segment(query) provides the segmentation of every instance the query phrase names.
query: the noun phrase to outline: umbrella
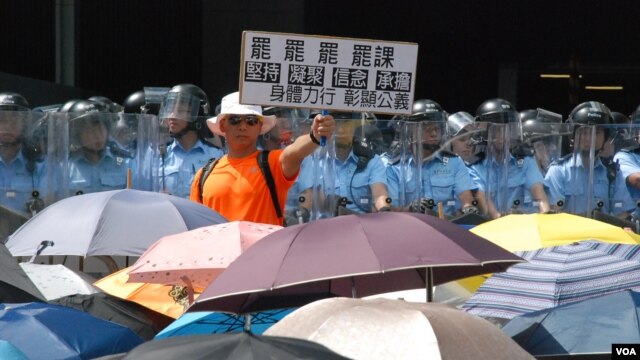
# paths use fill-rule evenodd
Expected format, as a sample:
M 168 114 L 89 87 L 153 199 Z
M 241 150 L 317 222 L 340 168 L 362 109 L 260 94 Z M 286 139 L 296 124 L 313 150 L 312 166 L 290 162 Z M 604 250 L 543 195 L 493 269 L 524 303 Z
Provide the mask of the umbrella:
M 101 291 L 93 286 L 91 281 L 88 276 L 74 271 L 61 264 L 48 265 L 24 262 L 19 264 L 23 270 L 44 296 L 46 300 L 51 300 L 71 295 L 80 294 L 93 294 Z
M 9 342 L 5 340 L 0 340 L 0 358 L 6 360 L 28 360 L 27 356 L 21 351 L 16 347 Z
M 187 290 L 180 286 L 174 286 L 146 283 L 131 283 L 127 281 L 129 276 L 128 273 L 132 267 L 127 267 L 100 279 L 93 284 L 106 293 L 120 298 L 134 302 L 147 308 L 170 317 L 176 319 L 184 313 L 185 307 L 188 303 L 187 298 Z M 195 294 L 196 297 L 200 294 Z
M 499 329 L 483 319 L 465 313 L 448 305 L 443 304 L 406 302 L 401 300 L 332 298 L 320 300 L 299 308 L 265 331 L 265 335 L 285 336 L 309 340 L 322 344 L 344 356 L 355 359 L 489 359 L 497 360 L 532 359 L 525 351 Z
M 97 318 L 83 312 L 62 306 L 42 303 L 25 303 L 23 304 L 0 304 L 0 338 L 9 342 L 20 350 L 30 359 L 83 359 L 129 351 L 144 341 L 129 329 L 117 324 Z
M 153 244 L 131 267 L 128 281 L 134 282 L 182 285 L 202 291 L 216 277 L 240 254 L 266 235 L 283 228 L 281 226 L 243 221 L 235 221 L 226 223 L 208 226 L 173 235 L 165 236 Z
M 511 214 L 482 224 L 474 227 L 470 231 L 489 240 L 494 243 L 510 251 L 517 251 L 534 250 L 544 247 L 568 244 L 586 239 L 593 239 L 611 243 L 640 244 L 640 235 L 609 224 L 581 216 L 565 213 L 556 214 Z
M 119 324 L 132 330 L 144 340 L 149 340 L 155 337 L 157 333 L 171 323 L 173 319 L 164 315 L 154 312 L 138 304 L 103 293 L 94 293 L 92 294 L 79 294 L 66 296 L 49 302 L 51 303 L 76 309 L 90 314 L 98 318 L 113 322 Z
M 13 303 L 40 301 L 46 301 L 44 296 L 25 272 L 13 257 L 4 244 L 0 244 L 0 302 Z
M 559 357 L 564 355 L 581 356 L 600 354 L 607 354 L 602 358 L 611 358 L 612 344 L 640 344 L 640 328 L 637 321 L 640 316 L 640 293 L 633 291 L 622 291 L 544 310 L 538 311 L 515 317 L 506 324 L 501 330 L 510 336 L 527 351 L 535 356 L 554 356 Z
M 42 251 L 42 255 L 76 255 L 80 256 L 101 255 L 139 256 L 156 241 L 163 236 L 182 232 L 204 226 L 227 222 L 224 218 L 209 208 L 189 200 L 165 194 L 129 189 L 121 189 L 87 194 L 66 198 L 49 206 L 28 221 L 9 237 L 6 246 L 14 256 L 31 256 L 43 240 L 51 240 L 56 245 L 47 247 Z
M 182 336 L 158 340 L 153 340 L 139 346 L 128 353 L 123 359 L 147 360 L 168 359 L 244 359 L 267 360 L 276 359 L 280 360 L 317 359 L 347 359 L 319 344 L 305 340 L 281 337 L 262 336 L 244 332 L 238 333 Z
M 529 262 L 514 265 L 505 272 L 495 274 L 485 281 L 462 307 L 466 311 L 480 316 L 509 319 L 519 315 L 628 289 L 640 289 L 640 245 L 614 244 L 591 240 L 565 245 L 515 253 Z
M 187 312 L 156 335 L 156 339 L 169 338 L 167 337 L 201 334 L 208 334 L 249 331 L 254 334 L 261 334 L 267 329 L 296 308 L 287 308 L 285 309 L 276 309 L 253 313 L 250 318 L 250 329 L 247 328 L 244 316 L 219 312 Z
M 236 259 L 199 297 L 189 311 L 210 310 L 241 313 L 288 307 L 297 307 L 318 299 L 337 296 L 362 297 L 386 292 L 420 288 L 431 290 L 432 286 L 471 275 L 504 270 L 521 259 L 484 239 L 447 221 L 425 214 L 390 212 L 379 212 L 368 214 L 346 215 L 287 227 L 264 237 Z

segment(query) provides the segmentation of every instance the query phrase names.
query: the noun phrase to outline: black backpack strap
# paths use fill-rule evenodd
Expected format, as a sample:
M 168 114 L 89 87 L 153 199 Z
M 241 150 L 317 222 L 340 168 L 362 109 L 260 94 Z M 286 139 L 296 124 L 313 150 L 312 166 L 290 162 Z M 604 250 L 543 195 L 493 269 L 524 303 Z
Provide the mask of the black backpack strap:
M 268 159 L 269 152 L 268 150 L 264 150 L 259 153 L 258 160 L 259 166 L 262 172 L 266 182 L 269 189 L 273 204 L 275 208 L 278 219 L 283 217 L 281 208 L 278 200 L 275 186 L 275 182 L 271 172 Z
M 204 184 L 206 180 L 210 174 L 217 164 L 219 160 L 220 159 L 212 158 L 208 160 L 208 161 L 203 168 L 203 169 L 200 175 L 199 184 L 199 199 L 200 203 L 203 203 L 203 194 Z

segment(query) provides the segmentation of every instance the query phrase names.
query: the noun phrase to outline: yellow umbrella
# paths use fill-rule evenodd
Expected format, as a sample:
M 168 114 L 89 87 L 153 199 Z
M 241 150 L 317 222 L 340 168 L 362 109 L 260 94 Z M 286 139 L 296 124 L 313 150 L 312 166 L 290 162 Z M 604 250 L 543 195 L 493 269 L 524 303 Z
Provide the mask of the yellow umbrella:
M 557 214 L 513 214 L 489 221 L 474 227 L 470 231 L 512 252 L 532 250 L 547 247 L 570 244 L 579 241 L 590 239 L 599 240 L 603 242 L 629 244 L 640 244 L 640 235 L 616 226 L 592 219 L 567 213 L 559 213 Z M 468 290 L 470 295 L 476 291 L 479 287 L 490 275 L 490 274 L 454 281 L 459 285 Z
M 150 309 L 176 319 L 183 314 L 187 303 L 187 288 L 180 286 L 174 286 L 157 284 L 139 283 L 127 283 L 131 267 L 128 267 L 107 276 L 95 282 L 94 285 L 109 294 L 124 299 L 135 302 Z M 195 297 L 199 296 L 196 292 Z
M 564 213 L 556 214 L 512 214 L 484 223 L 473 228 L 470 231 L 512 252 L 532 250 L 546 247 L 569 244 L 580 240 L 592 239 L 610 243 L 640 244 L 640 236 L 630 231 L 596 220 L 576 215 Z

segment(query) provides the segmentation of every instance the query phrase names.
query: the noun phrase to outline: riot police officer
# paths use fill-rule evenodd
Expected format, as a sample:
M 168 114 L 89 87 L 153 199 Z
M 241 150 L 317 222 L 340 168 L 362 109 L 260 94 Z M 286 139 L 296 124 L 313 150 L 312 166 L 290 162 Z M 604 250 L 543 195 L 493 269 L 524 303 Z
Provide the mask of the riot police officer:
M 210 132 L 206 125 L 206 121 L 210 106 L 206 93 L 196 85 L 190 84 L 181 84 L 173 87 L 166 93 L 159 110 L 159 118 L 161 127 L 167 130 L 171 140 L 165 149 L 161 149 L 160 178 L 160 186 L 162 191 L 184 198 L 188 198 L 190 194 L 191 184 L 197 171 L 205 165 L 210 158 L 221 158 L 224 153 L 221 149 L 212 145 L 204 140 Z
M 601 156 L 610 133 L 611 113 L 608 107 L 602 103 L 595 101 L 588 101 L 580 104 L 573 109 L 566 121 L 573 127 L 569 141 L 572 152 L 564 156 L 550 166 L 545 178 L 545 184 L 548 189 L 550 201 L 556 210 L 561 210 L 580 215 L 591 216 L 592 209 L 600 209 L 603 213 L 625 217 L 633 205 L 625 188 L 623 178 L 616 176 L 617 171 L 610 172 L 602 161 Z
M 130 154 L 121 150 L 110 141 L 110 130 L 117 115 L 108 112 L 102 104 L 89 100 L 77 100 L 69 108 L 70 119 L 69 121 L 70 141 L 69 158 L 70 162 L 69 171 L 69 183 L 71 194 L 79 195 L 86 193 L 120 189 L 126 188 L 129 169 L 133 171 L 134 167 Z
M 31 216 L 44 207 L 44 203 L 40 197 L 44 168 L 42 158 L 28 142 L 27 135 L 28 124 L 31 120 L 31 112 L 28 102 L 23 95 L 13 92 L 1 92 L 0 97 L 0 206 L 20 214 L 25 217 Z M 0 231 L 6 236 L 6 231 Z
M 401 157 L 402 160 L 390 164 L 387 168 L 387 175 L 389 186 L 389 192 L 393 203 L 405 210 L 424 213 L 428 210 L 437 210 L 438 203 L 442 206 L 445 214 L 452 216 L 468 211 L 476 211 L 473 202 L 472 190 L 476 188 L 462 159 L 458 156 L 444 149 L 445 140 L 447 132 L 447 114 L 437 102 L 427 99 L 421 99 L 414 102 L 411 116 L 405 118 L 402 124 L 407 139 L 403 142 L 413 144 L 406 148 L 406 156 Z
M 481 203 L 486 203 L 487 215 L 494 218 L 513 212 L 549 212 L 549 207 L 543 184 L 544 179 L 533 157 L 523 152 L 512 154 L 511 149 L 512 144 L 520 144 L 522 139 L 518 112 L 509 101 L 499 98 L 494 98 L 482 102 L 476 111 L 476 119 L 479 127 L 486 128 L 483 138 L 487 140 L 484 153 L 478 154 L 480 160 L 470 166 L 470 172 L 475 183 L 479 187 L 478 196 Z

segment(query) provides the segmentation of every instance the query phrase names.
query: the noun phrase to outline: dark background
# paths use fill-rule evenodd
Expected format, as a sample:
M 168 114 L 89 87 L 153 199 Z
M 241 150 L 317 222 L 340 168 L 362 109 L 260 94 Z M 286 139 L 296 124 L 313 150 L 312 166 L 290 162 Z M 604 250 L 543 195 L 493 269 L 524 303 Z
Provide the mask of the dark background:
M 237 90 L 242 30 L 271 31 L 414 42 L 419 44 L 416 97 L 436 100 L 449 112 L 464 110 L 472 113 L 483 100 L 499 96 L 511 101 L 519 109 L 541 107 L 566 115 L 578 103 L 590 100 L 602 101 L 613 110 L 630 114 L 640 103 L 640 1 L 577 1 L 457 0 L 437 1 L 231 0 L 0 0 L 0 91 L 17 91 L 26 96 L 33 106 L 57 103 L 76 97 L 104 95 L 120 103 L 129 94 L 146 86 L 170 86 L 187 82 L 201 86 L 215 105 L 224 94 Z M 72 7 L 75 21 L 73 34 L 73 82 L 56 79 L 56 13 L 62 6 Z M 583 89 L 585 85 L 623 85 L 624 91 L 592 91 Z M 572 79 L 540 79 L 539 73 L 571 73 Z

